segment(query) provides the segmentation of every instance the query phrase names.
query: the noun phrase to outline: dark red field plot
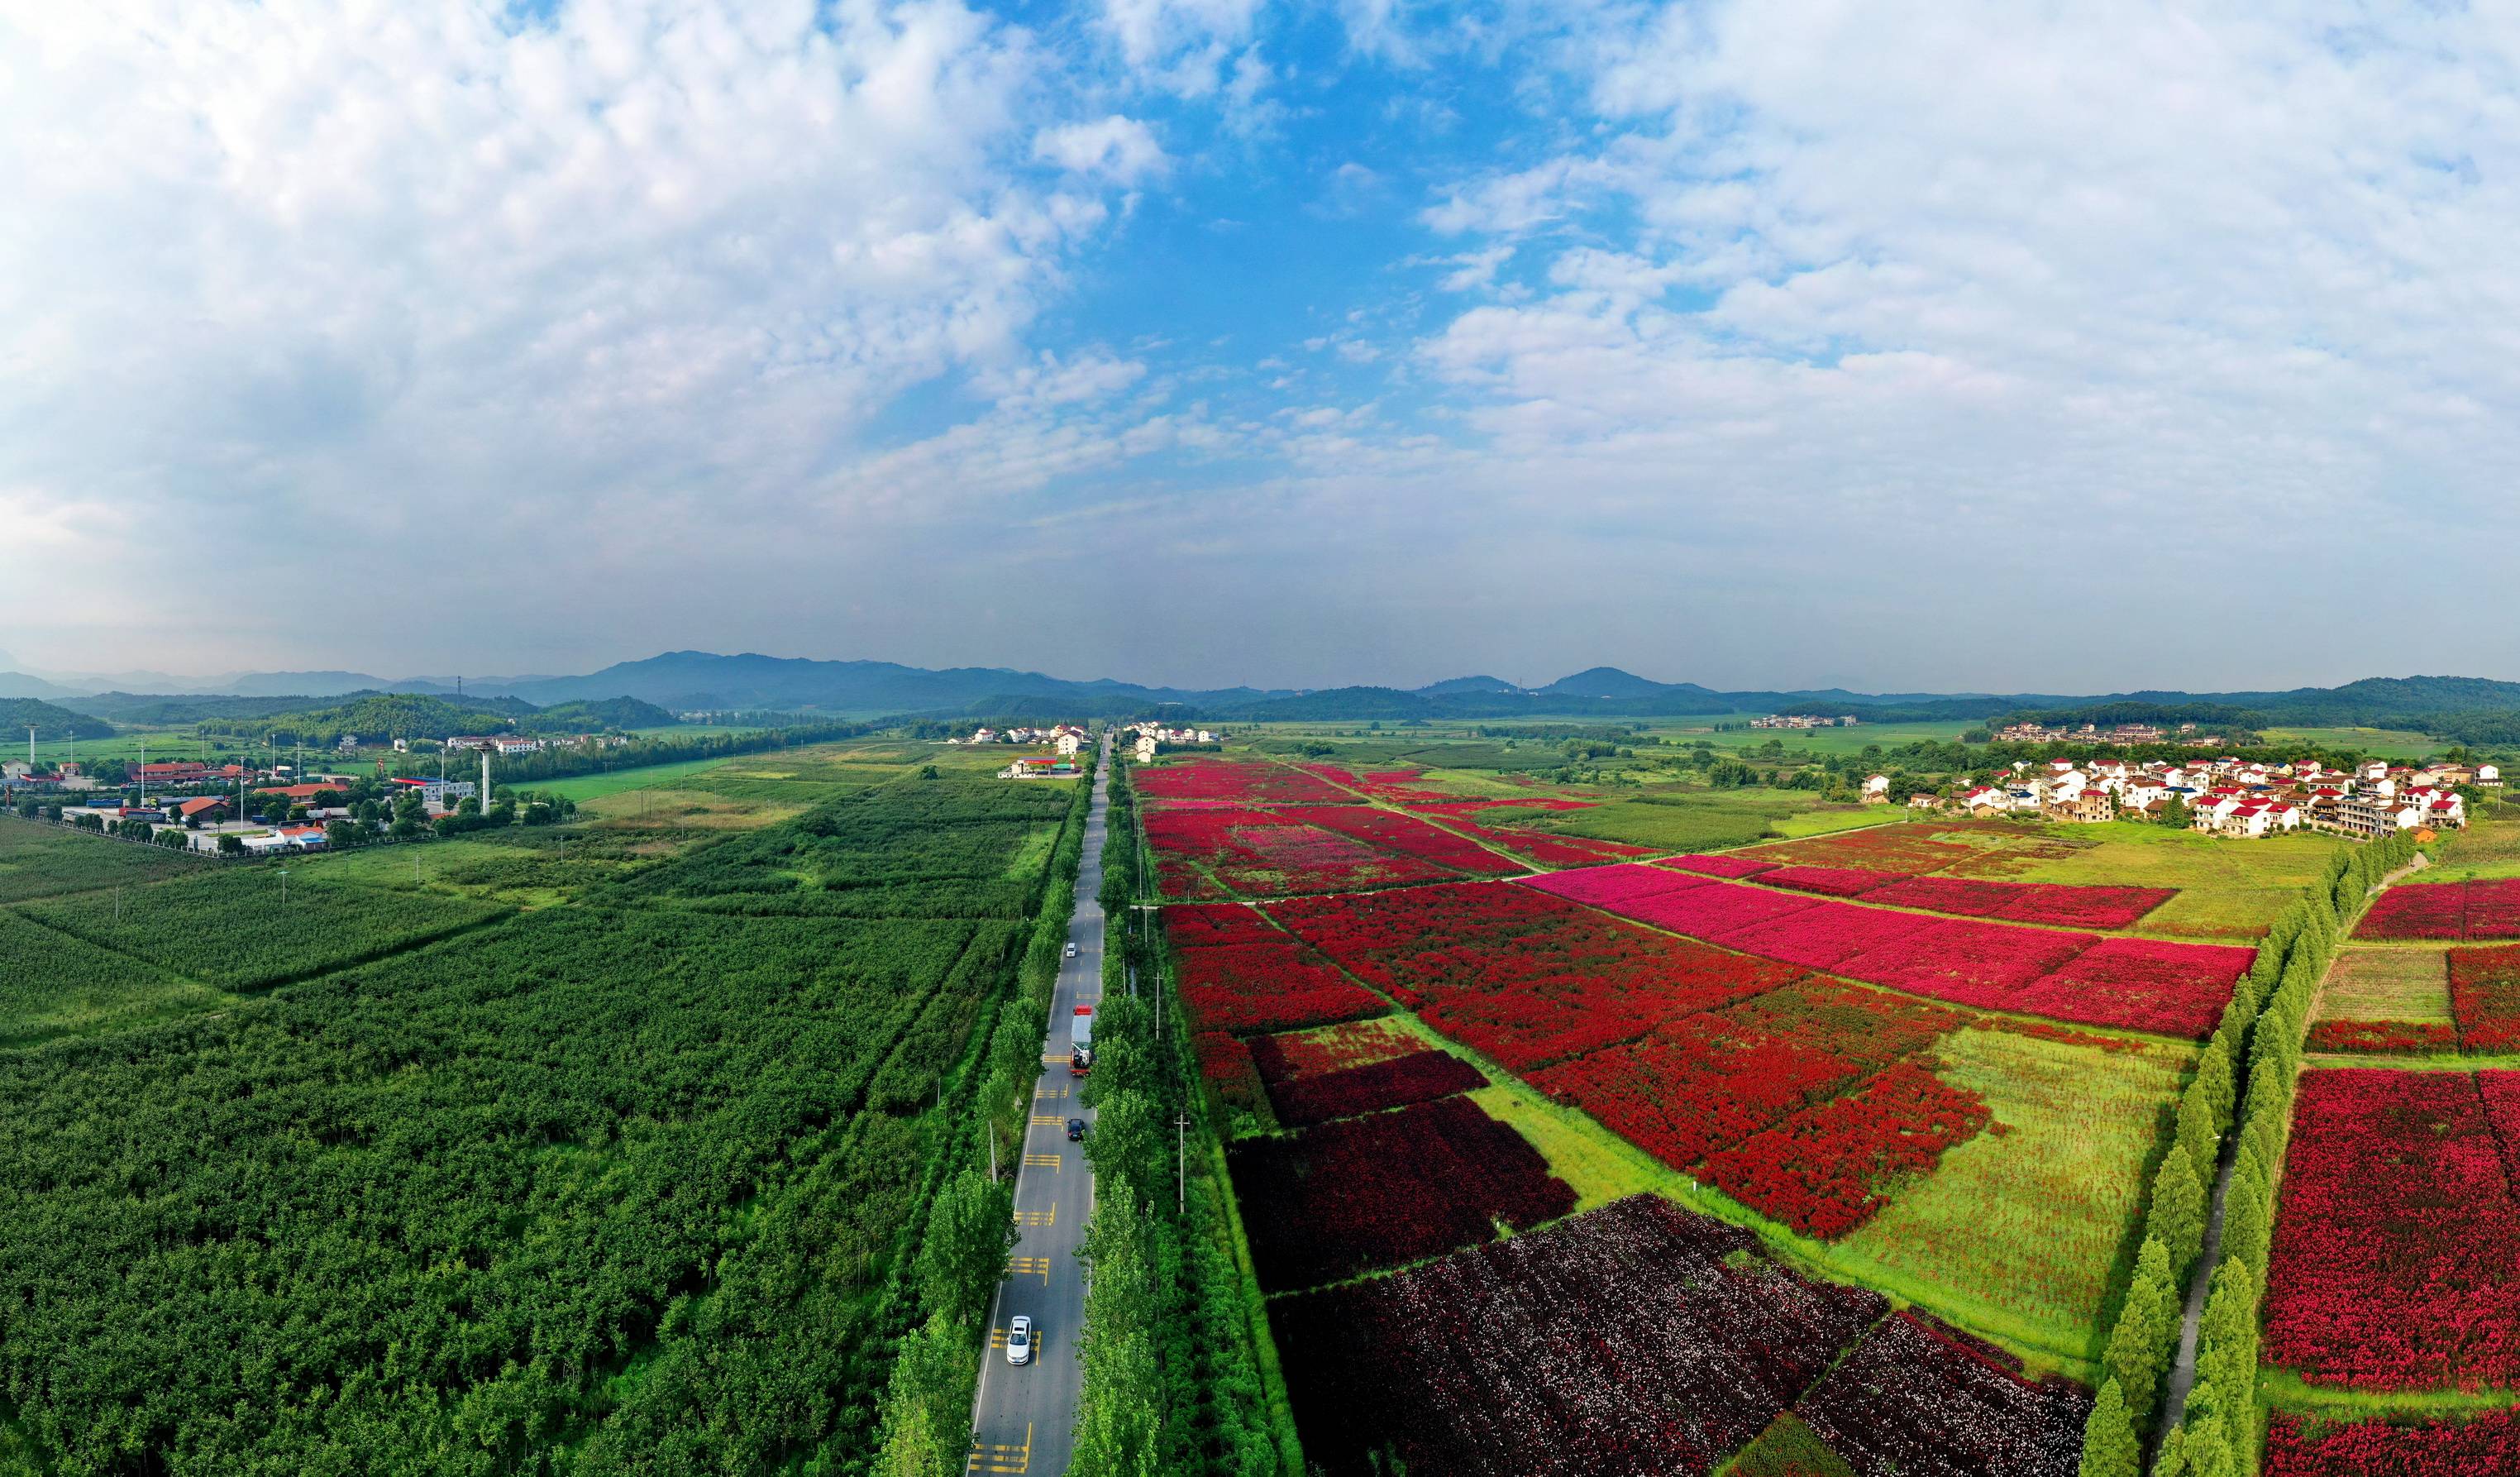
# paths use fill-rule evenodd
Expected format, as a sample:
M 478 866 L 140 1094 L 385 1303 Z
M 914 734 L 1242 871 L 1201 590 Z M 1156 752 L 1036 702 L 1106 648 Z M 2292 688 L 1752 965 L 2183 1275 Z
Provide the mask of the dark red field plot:
M 2266 1357 L 2315 1384 L 2374 1391 L 2509 1386 L 2520 1379 L 2520 1222 L 2496 1117 L 2520 1130 L 2520 1074 L 2335 1069 L 2302 1073 L 2280 1190 L 2266 1303 Z
M 1657 864 L 1626 863 L 1565 871 L 1521 880 L 1521 884 L 1555 896 L 1635 916 L 1632 906 L 1647 900 L 1711 885 L 1706 878 L 1674 871 Z
M 2460 940 L 2466 937 L 2466 888 L 2460 884 L 2389 886 L 2375 899 L 2356 929 L 2355 938 L 2382 940 L 2422 939 Z
M 1196 1030 L 1236 1035 L 1299 1029 L 1388 1013 L 1388 1003 L 1340 975 L 1333 965 L 1239 904 L 1218 907 L 1166 907 L 1166 928 L 1174 946 L 1184 1006 Z
M 1144 816 L 1145 833 L 1156 854 L 1159 885 L 1166 899 L 1192 900 L 1230 896 L 1270 896 L 1392 886 L 1441 880 L 1458 874 L 1427 860 L 1381 850 L 1356 838 L 1310 823 L 1304 808 L 1264 808 L 1220 805 L 1193 808 L 1148 810 Z
M 1270 1085 L 1268 1096 L 1280 1124 L 1300 1127 L 1443 1098 L 1487 1086 L 1487 1079 L 1470 1063 L 1442 1050 L 1423 1049 L 1396 1058 Z
M 1918 919 L 1920 927 L 1908 938 L 1866 949 L 1839 966 L 1837 971 L 1850 977 L 1954 1002 L 1988 1008 L 2005 1008 L 2023 988 L 2061 967 L 2099 941 L 2093 936 L 1961 919 Z M 2084 1016 L 2063 1017 L 2090 1022 Z
M 1388 853 L 1424 861 L 1458 873 L 1498 876 L 1517 874 L 1527 869 L 1512 859 L 1501 856 L 1468 839 L 1413 815 L 1365 806 L 1301 808 L 1281 812 Z
M 1209 804 L 1253 805 L 1334 805 L 1354 802 L 1355 796 L 1310 773 L 1275 763 L 1199 759 L 1136 768 L 1131 775 L 1138 793 L 1157 803 L 1153 808 Z
M 2329 1424 L 2276 1411 L 2270 1420 L 2262 1472 L 2265 1477 L 2474 1477 L 2520 1472 L 2520 1410 L 2488 1409 L 2467 1418 L 2424 1419 L 2410 1416 L 2395 1422 L 2379 1418 Z
M 2086 1023 L 2195 1039 L 2211 1036 L 2237 983 L 2253 961 L 2254 949 L 2237 946 L 2117 938 L 2105 939 L 2013 995 L 2009 1009 Z
M 2083 928 L 2111 929 L 2128 927 L 2178 894 L 2176 889 L 2020 883 L 1951 877 L 1892 878 L 1887 885 L 1865 894 L 1868 901 L 1965 916 Z
M 1789 864 L 1767 869 L 1755 875 L 1757 884 L 1832 897 L 1858 897 L 1900 880 L 1898 874 L 1856 868 Z
M 2520 946 L 2447 950 L 2452 1007 L 2461 1049 L 2471 1053 L 2488 1054 L 2520 1050 Z
M 1875 1325 L 1854 1352 L 1797 1403 L 1794 1412 L 1861 1477 L 2073 1477 L 2080 1465 L 2083 1429 L 2092 1402 L 2089 1391 L 2067 1379 L 2027 1380 L 2017 1363 L 1914 1313 L 1900 1313 Z
M 1271 1292 L 1314 1286 L 1492 1239 L 1497 1221 L 1521 1229 L 1566 1215 L 1577 1197 L 1516 1131 L 1493 1119 L 1468 1097 L 1458 1096 L 1315 1127 L 1288 1137 L 1248 1139 L 1229 1149 L 1229 1162 L 1261 1286 Z
M 1192 1045 L 1202 1076 L 1227 1105 L 1256 1110 L 1267 1105 L 1268 1098 L 1248 1045 L 1240 1039 L 1221 1032 L 1200 1032 L 1192 1038 Z
M 1454 828 L 1548 866 L 1591 866 L 1653 854 L 1652 849 L 1621 843 L 1516 828 L 1481 825 L 1459 820 L 1451 822 Z
M 1688 1170 L 1710 1153 L 1733 1146 L 1804 1110 L 1827 1100 L 1964 1023 L 1960 1014 L 1879 992 L 1809 979 L 1726 1008 L 1671 1020 L 1639 1040 L 1569 1060 L 1529 1075 L 1531 1084 L 1557 1100 L 1577 1106 L 1674 1169 Z
M 1806 1281 L 1764 1259 L 1752 1234 L 1642 1194 L 1528 1235 L 1481 1246 L 1395 1275 L 1279 1301 L 1271 1310 L 1306 1455 L 1331 1477 L 1357 1477 L 1397 1469 L 1455 1477 L 1595 1477 L 1598 1474 L 1704 1474 L 1758 1434 L 1884 1311 L 1885 1299 L 1866 1289 Z
M 1640 929 L 1535 890 L 1500 884 L 1464 884 L 1344 897 L 1290 900 L 1270 905 L 1270 915 L 1352 972 L 1413 1006 L 1435 1028 L 1520 1072 L 1640 1036 L 1660 1022 L 1778 987 L 1796 977 L 1796 970 Z
M 1977 1134 L 1992 1119 L 1979 1094 L 1944 1084 L 1924 1068 L 1904 1061 L 1887 1068 L 1851 1092 L 1807 1109 L 1734 1146 L 1711 1153 L 1697 1176 L 1772 1219 L 1817 1237 L 1834 1239 L 1864 1224 L 1888 1202 L 1879 1191 L 1899 1177 L 1930 1173 L 1945 1150 Z
M 1734 879 L 1747 877 L 1775 869 L 1779 863 L 1742 854 L 1690 854 L 1665 859 L 1660 865 L 1712 877 Z

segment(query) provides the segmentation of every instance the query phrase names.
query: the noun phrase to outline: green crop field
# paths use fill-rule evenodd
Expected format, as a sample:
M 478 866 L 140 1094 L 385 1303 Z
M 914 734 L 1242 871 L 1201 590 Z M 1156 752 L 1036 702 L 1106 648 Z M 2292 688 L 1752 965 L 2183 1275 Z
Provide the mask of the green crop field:
M 1741 845 L 1769 837 L 1810 836 L 1897 820 L 1898 812 L 1881 807 L 1827 806 L 1812 793 L 1767 789 L 1700 790 L 1670 787 L 1631 794 L 1620 792 L 1598 807 L 1532 817 L 1526 822 L 1536 828 L 1678 852 L 1707 851 Z
M 746 785 L 774 787 L 785 803 L 669 790 L 750 811 L 744 831 L 621 817 L 303 857 L 279 866 L 197 861 L 97 836 L 0 820 L 0 1305 L 12 1309 L 0 1347 L 0 1470 L 121 1470 L 137 1452 L 172 1470 L 866 1471 L 894 1340 L 925 1320 L 923 1284 L 908 1270 L 940 1185 L 983 1152 L 968 1064 L 1010 989 L 1078 787 L 998 782 L 955 764 L 924 780 L 898 746 L 745 757 Z
M 2445 742 L 2414 731 L 2364 727 L 2276 727 L 2263 730 L 2263 736 L 2272 745 L 2306 745 L 2340 750 L 2355 750 L 2390 760 L 2419 760 L 2437 754 L 2448 746 Z
M 2392 1021 L 2443 1025 L 2454 1024 L 2449 995 L 2446 950 L 2436 947 L 2350 947 L 2341 951 L 2323 982 L 2314 1020 Z
M 92 836 L 0 812 L 0 904 L 62 895 L 141 884 L 202 872 L 217 863 L 150 846 Z
M 702 773 L 734 762 L 720 758 L 633 767 L 544 782 L 531 786 L 535 793 L 556 796 L 579 803 L 628 790 L 643 788 Z
M 1776 740 L 1787 751 L 1799 751 L 1822 757 L 1833 756 L 1854 757 L 1874 746 L 1887 750 L 1921 741 L 1954 742 L 1966 730 L 1983 725 L 1972 721 L 1950 720 L 1935 722 L 1875 724 L 1797 730 L 1756 729 L 1736 725 L 1718 731 L 1714 724 L 1746 725 L 1754 714 L 1648 719 L 1647 730 L 1654 737 L 1688 746 L 1703 742 L 1718 750 L 1753 750 Z
M 59 933 L 0 909 L 0 1051 L 65 1037 L 122 1029 L 233 1003 L 229 995 Z
M 2520 820 L 2480 818 L 2468 828 L 2445 833 L 2433 849 L 2435 864 L 2420 874 L 2420 880 L 2428 883 L 2520 877 Z
M 2158 1149 L 2192 1052 L 2156 1043 L 2128 1051 L 2045 1040 L 2007 1032 L 1971 1029 L 1953 1033 L 1938 1048 L 1948 1081 L 1982 1094 L 2000 1127 L 1947 1152 L 1935 1173 L 1895 1195 L 1878 1217 L 1829 1249 L 1829 1265 L 1856 1279 L 1914 1297 L 1937 1311 L 2087 1373 L 2102 1348 L 2109 1298 L 2131 1269 L 2147 1167 Z

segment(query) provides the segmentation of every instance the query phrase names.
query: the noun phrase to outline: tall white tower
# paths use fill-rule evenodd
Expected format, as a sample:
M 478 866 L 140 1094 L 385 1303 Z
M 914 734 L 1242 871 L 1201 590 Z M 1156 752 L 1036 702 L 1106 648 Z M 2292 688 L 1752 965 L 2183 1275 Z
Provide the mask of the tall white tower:
M 485 745 L 481 752 L 481 771 L 479 805 L 480 811 L 486 815 L 491 806 L 490 756 L 490 749 Z

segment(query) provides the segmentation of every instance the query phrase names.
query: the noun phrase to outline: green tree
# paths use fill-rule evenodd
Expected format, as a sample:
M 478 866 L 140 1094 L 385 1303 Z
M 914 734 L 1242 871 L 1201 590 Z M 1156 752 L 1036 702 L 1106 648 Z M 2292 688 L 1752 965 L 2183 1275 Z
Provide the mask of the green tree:
M 2183 1145 L 2174 1144 L 2165 1158 L 2154 1181 L 2148 1224 L 2163 1240 L 2170 1253 L 2170 1266 L 2174 1282 L 2184 1273 L 2201 1249 L 2205 1220 L 2206 1194 Z
M 2136 1272 L 2103 1359 L 2111 1383 L 2119 1389 L 2132 1424 L 2149 1422 L 2162 1376 L 2168 1366 L 2177 1329 L 2179 1299 L 2167 1246 L 2158 1236 L 2148 1236 L 2139 1254 Z
M 954 1477 L 965 1469 L 968 1446 L 968 1412 L 977 1366 L 971 1357 L 972 1338 L 966 1326 L 940 1311 L 900 1343 L 879 1409 L 881 1440 L 878 1469 L 886 1477 Z
M 2185 1150 L 2192 1167 L 2214 1166 L 2218 1160 L 2222 1124 L 2201 1073 L 2181 1095 L 2176 1113 L 2178 1145 Z M 2209 1052 L 2206 1060 L 2214 1060 Z
M 936 1200 L 916 1266 L 926 1307 L 961 1321 L 978 1316 L 1008 1270 L 1010 1253 L 1020 1237 L 1013 1224 L 1012 1195 L 1009 1185 L 968 1169 L 949 1181 Z
M 2115 1377 L 2105 1381 L 2087 1423 L 2079 1477 L 2137 1477 L 2140 1469 L 2140 1445 Z

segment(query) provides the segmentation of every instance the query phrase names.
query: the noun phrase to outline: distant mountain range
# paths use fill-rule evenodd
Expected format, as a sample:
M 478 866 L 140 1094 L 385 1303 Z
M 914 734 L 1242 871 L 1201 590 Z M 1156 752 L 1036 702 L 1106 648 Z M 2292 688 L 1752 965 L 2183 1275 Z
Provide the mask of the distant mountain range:
M 465 701 L 511 711 L 628 698 L 668 710 L 818 711 L 869 715 L 1122 716 L 1160 711 L 1212 719 L 1450 720 L 1569 715 L 1646 717 L 1750 713 L 1852 714 L 1870 721 L 1977 720 L 2016 715 L 2099 721 L 2189 720 L 2238 726 L 2364 724 L 2451 731 L 2458 715 L 2520 715 L 2520 683 L 2448 676 L 2362 679 L 2332 688 L 2209 693 L 2152 690 L 2112 694 L 1862 693 L 1841 689 L 1723 691 L 1688 682 L 1665 683 L 1611 667 L 1595 667 L 1533 689 L 1481 673 L 1410 689 L 1363 686 L 1317 690 L 1149 686 L 1107 679 L 1081 681 L 1000 668 L 924 669 L 878 661 L 831 661 L 677 650 L 573 676 L 467 677 L 461 686 Z M 292 712 L 324 700 L 382 693 L 446 697 L 456 691 L 453 677 L 385 678 L 350 671 L 248 672 L 203 681 L 170 677 L 154 691 L 117 681 L 110 687 L 0 671 L 0 698 L 42 698 L 122 722 L 170 723 Z

